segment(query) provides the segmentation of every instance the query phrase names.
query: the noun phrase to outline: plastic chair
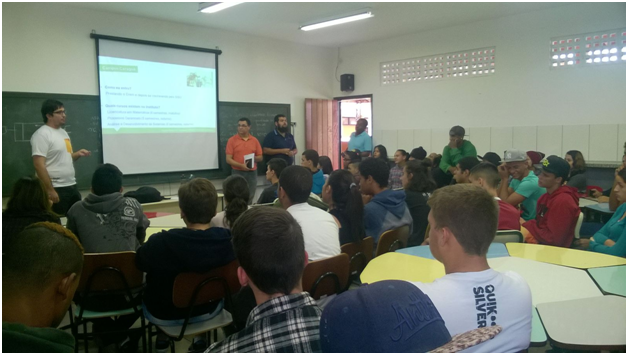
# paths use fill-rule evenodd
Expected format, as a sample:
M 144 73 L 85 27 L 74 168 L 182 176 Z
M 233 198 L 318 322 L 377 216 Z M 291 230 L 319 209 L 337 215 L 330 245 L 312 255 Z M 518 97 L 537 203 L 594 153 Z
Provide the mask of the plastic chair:
M 310 262 L 305 268 L 303 274 L 303 290 L 309 292 L 312 298 L 317 300 L 324 296 L 328 296 L 341 293 L 348 282 L 350 265 L 350 260 L 348 254 L 342 253 L 341 254 L 331 257 Z
M 583 212 L 580 212 L 579 217 L 578 217 L 574 232 L 575 239 L 580 239 L 580 229 L 581 229 L 584 218 L 584 216 Z
M 523 237 L 522 233 L 518 230 L 498 230 L 495 237 L 492 243 L 508 243 L 512 242 L 517 243 L 522 243 L 523 241 Z
M 384 232 L 380 237 L 378 242 L 375 256 L 378 256 L 388 252 L 392 252 L 398 249 L 406 248 L 409 235 L 410 231 L 410 227 L 406 225 L 395 229 Z
M 347 284 L 346 289 L 348 289 L 352 282 L 358 280 L 361 273 L 372 258 L 373 248 L 373 237 L 366 237 L 360 242 L 348 243 L 341 246 L 341 252 L 347 254 L 350 258 L 349 281 Z
M 231 294 L 237 292 L 240 288 L 237 272 L 239 265 L 237 259 L 224 266 L 205 273 L 198 273 L 190 272 L 180 273 L 175 279 L 173 287 L 173 303 L 175 307 L 187 310 L 187 315 L 182 325 L 175 325 L 169 326 L 155 325 L 149 322 L 149 352 L 152 352 L 152 336 L 157 333 L 151 330 L 154 325 L 171 339 L 170 345 L 171 353 L 175 353 L 174 341 L 180 341 L 186 336 L 202 334 L 214 331 L 214 340 L 217 340 L 217 330 L 231 324 L 233 320 L 232 315 L 224 309 L 216 316 L 206 321 L 189 323 L 193 313 L 194 307 L 225 299 L 228 305 L 232 306 Z
M 87 330 L 87 323 L 96 319 L 122 316 L 132 314 L 138 315 L 141 320 L 142 342 L 144 351 L 146 351 L 145 320 L 141 305 L 134 301 L 141 297 L 143 286 L 143 273 L 135 265 L 135 251 L 93 254 L 89 253 L 84 255 L 84 266 L 76 293 L 75 299 L 84 304 L 88 302 L 90 297 L 117 297 L 121 299 L 126 296 L 127 306 L 121 309 L 106 311 L 97 311 L 87 310 L 80 304 L 75 304 L 73 313 L 71 305 L 69 310 L 72 332 L 76 340 L 74 351 L 78 352 L 78 343 L 79 339 L 78 326 L 82 324 L 83 328 L 82 336 L 84 341 L 85 353 L 89 352 L 88 343 L 90 336 Z M 129 330 L 121 330 L 120 334 Z M 119 333 L 117 331 L 106 333 Z M 136 298 L 132 297 L 135 292 Z M 96 334 L 92 332 L 92 337 Z

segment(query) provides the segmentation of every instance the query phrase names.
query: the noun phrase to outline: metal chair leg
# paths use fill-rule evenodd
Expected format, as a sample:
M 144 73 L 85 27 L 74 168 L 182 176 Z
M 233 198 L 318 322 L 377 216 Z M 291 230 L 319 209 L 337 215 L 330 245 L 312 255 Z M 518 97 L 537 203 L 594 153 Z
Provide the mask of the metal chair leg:
M 85 353 L 87 353 L 89 352 L 88 345 L 87 326 L 87 321 L 83 320 L 83 331 L 84 345 L 84 349 Z

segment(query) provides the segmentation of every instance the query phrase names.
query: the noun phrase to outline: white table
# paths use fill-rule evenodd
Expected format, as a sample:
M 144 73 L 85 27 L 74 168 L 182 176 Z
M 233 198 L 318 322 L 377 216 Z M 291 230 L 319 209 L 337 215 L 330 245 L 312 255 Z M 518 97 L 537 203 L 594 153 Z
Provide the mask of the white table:
M 625 350 L 626 344 L 626 298 L 612 295 L 581 299 L 537 304 L 537 309 L 552 345 L 563 349 L 592 351 L 607 350 Z
M 592 200 L 585 198 L 579 198 L 579 207 L 581 207 L 581 208 L 586 206 L 598 204 L 599 202 L 596 200 Z
M 173 213 L 177 214 L 180 213 L 178 197 L 177 194 L 173 196 L 166 196 L 170 199 L 165 199 L 161 201 L 157 202 L 147 203 L 142 204 L 143 212 L 164 212 Z M 221 193 L 217 193 L 217 212 L 220 212 L 224 210 L 224 195 Z
M 151 228 L 166 228 L 164 227 L 173 228 L 181 228 L 185 227 L 185 224 L 179 213 L 171 215 L 153 218 L 149 219 Z

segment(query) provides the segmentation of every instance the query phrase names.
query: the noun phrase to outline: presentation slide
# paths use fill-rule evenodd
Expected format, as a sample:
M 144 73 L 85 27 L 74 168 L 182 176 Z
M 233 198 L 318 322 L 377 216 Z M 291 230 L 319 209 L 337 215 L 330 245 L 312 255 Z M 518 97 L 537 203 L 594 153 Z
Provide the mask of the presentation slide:
M 101 109 L 101 119 L 104 162 L 117 165 L 124 174 L 154 173 L 214 169 L 218 168 L 217 95 L 216 54 L 105 40 L 99 40 L 99 52 L 98 61 Z

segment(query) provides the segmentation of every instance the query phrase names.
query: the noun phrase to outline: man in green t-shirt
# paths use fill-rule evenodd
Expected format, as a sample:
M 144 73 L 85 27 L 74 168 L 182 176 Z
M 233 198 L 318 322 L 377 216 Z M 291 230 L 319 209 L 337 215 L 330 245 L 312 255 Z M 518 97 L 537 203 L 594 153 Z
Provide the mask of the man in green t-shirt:
M 521 205 L 522 217 L 526 221 L 534 219 L 536 215 L 537 200 L 546 192 L 546 189 L 538 185 L 538 178 L 534 173 L 534 169 L 527 161 L 527 156 L 525 152 L 519 150 L 511 149 L 505 151 L 503 163 L 498 168 L 501 179 L 501 183 L 498 192 L 500 198 L 504 201 L 516 207 Z M 509 185 L 508 180 L 511 175 L 512 179 Z
M 445 186 L 450 184 L 457 165 L 460 160 L 465 157 L 476 157 L 477 155 L 476 148 L 470 141 L 464 140 L 465 130 L 462 126 L 453 126 L 449 133 L 449 144 L 444 147 L 440 164 L 438 169 L 432 169 L 432 176 L 439 187 Z

